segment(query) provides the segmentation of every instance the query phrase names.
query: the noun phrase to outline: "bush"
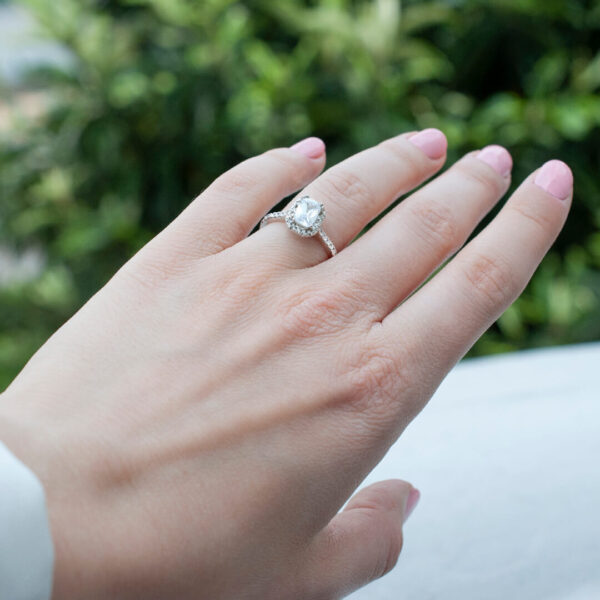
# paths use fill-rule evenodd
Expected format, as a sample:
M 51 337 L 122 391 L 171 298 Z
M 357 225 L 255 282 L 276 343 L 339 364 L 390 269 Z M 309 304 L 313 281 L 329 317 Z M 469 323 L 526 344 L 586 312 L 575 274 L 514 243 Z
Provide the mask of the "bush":
M 508 146 L 514 155 L 516 183 L 545 160 L 557 156 L 572 165 L 577 185 L 575 206 L 567 226 L 523 296 L 478 343 L 473 354 L 600 339 L 600 234 L 596 231 L 600 218 L 598 165 L 600 157 L 600 54 L 593 53 L 600 40 L 600 6 L 594 1 L 458 0 L 449 1 L 343 0 L 196 0 L 27 0 L 27 5 L 50 37 L 70 52 L 68 68 L 39 68 L 27 79 L 27 88 L 44 90 L 44 114 L 26 125 L 4 133 L 0 151 L 0 233 L 3 241 L 19 251 L 37 248 L 45 263 L 40 275 L 0 286 L 0 388 L 7 383 L 41 342 L 106 281 L 115 270 L 217 175 L 248 155 L 316 133 L 327 140 L 330 164 L 368 145 L 407 129 L 440 126 L 450 138 L 450 163 L 462 153 L 495 141 Z

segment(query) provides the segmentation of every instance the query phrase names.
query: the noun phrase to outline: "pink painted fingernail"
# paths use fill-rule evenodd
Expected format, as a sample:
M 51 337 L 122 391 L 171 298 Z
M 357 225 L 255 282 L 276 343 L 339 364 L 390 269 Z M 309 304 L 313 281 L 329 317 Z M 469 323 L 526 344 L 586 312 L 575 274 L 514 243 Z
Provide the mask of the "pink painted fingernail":
M 573 175 L 571 169 L 564 162 L 557 160 L 551 160 L 543 165 L 538 172 L 535 178 L 534 183 L 541 188 L 553 196 L 561 200 L 565 200 L 571 195 L 573 187 Z
M 476 157 L 490 166 L 499 174 L 504 177 L 508 176 L 512 169 L 513 163 L 511 155 L 504 147 L 497 145 L 489 145 L 481 150 Z
M 418 489 L 414 488 L 410 491 L 407 501 L 404 514 L 404 523 L 408 519 L 420 500 L 420 493 Z
M 308 137 L 291 146 L 291 149 L 296 151 L 312 159 L 320 158 L 325 152 L 325 143 L 320 138 L 314 137 Z
M 447 140 L 443 132 L 437 129 L 430 128 L 421 131 L 409 137 L 409 141 L 421 150 L 431 159 L 438 159 L 445 155 L 447 148 Z

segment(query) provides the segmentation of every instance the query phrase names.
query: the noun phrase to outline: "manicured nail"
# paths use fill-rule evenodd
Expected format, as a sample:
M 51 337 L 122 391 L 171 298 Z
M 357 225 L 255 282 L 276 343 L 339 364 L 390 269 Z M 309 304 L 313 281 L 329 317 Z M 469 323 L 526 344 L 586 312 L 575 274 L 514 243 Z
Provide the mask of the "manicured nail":
M 420 493 L 418 489 L 414 488 L 410 491 L 408 498 L 404 514 L 404 523 L 406 521 L 414 510 L 418 503 L 420 499 Z
M 551 160 L 543 165 L 538 172 L 535 178 L 534 183 L 541 188 L 553 196 L 561 200 L 565 200 L 571 195 L 573 186 L 573 175 L 571 170 L 564 162 L 557 160 Z
M 477 158 L 490 166 L 499 174 L 504 177 L 508 176 L 512 169 L 513 163 L 510 153 L 504 148 L 498 145 L 491 145 L 484 148 L 478 153 Z
M 302 140 L 291 146 L 291 149 L 296 151 L 312 159 L 315 159 L 321 157 L 325 151 L 325 144 L 320 138 L 314 137 L 309 137 Z
M 408 140 L 421 150 L 431 159 L 438 159 L 445 155 L 447 148 L 447 140 L 444 134 L 439 129 L 430 128 L 421 131 L 409 137 Z

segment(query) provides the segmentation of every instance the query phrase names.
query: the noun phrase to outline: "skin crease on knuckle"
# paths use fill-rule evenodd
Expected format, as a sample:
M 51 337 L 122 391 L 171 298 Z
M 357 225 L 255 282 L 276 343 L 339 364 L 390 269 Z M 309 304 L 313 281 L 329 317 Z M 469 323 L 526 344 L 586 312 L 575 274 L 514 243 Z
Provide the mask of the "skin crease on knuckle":
M 403 358 L 403 352 L 397 348 L 391 349 L 377 332 L 381 325 L 375 324 L 372 331 L 358 340 L 355 344 L 342 349 L 341 369 L 339 380 L 345 382 L 347 399 L 346 405 L 359 420 L 361 425 L 369 432 L 377 434 L 393 431 L 403 428 L 407 423 L 412 410 L 407 401 L 399 402 L 400 397 L 406 400 L 415 394 L 416 390 L 410 374 L 409 361 Z
M 338 203 L 340 198 L 357 209 L 368 207 L 371 203 L 371 191 L 366 185 L 362 177 L 343 165 L 339 165 L 328 170 L 319 183 L 318 193 L 322 197 L 331 199 Z
M 113 282 L 121 280 L 129 280 L 137 287 L 145 290 L 151 294 L 165 287 L 170 287 L 173 282 L 187 277 L 192 266 L 187 252 L 184 259 L 174 260 L 172 248 L 166 256 L 158 239 L 155 239 L 124 265 L 113 277 Z
M 314 174 L 314 165 L 310 163 L 310 169 L 308 169 L 304 160 L 300 162 L 291 158 L 289 149 L 278 148 L 268 151 L 266 155 L 272 164 L 272 168 L 268 167 L 267 172 L 282 169 L 288 174 L 286 180 L 286 188 L 296 190 L 306 183 L 308 178 Z M 285 195 L 282 189 L 279 195 Z
M 355 328 L 368 319 L 371 313 L 358 303 L 356 297 L 356 290 L 346 277 L 341 276 L 331 282 L 317 278 L 307 284 L 292 284 L 292 291 L 282 294 L 283 299 L 276 304 L 277 317 L 281 324 L 282 331 L 286 332 L 291 339 L 315 338 L 324 335 L 329 336 L 338 334 L 350 325 Z
M 374 574 L 374 578 L 378 578 L 383 576 L 390 572 L 397 564 L 403 547 L 403 535 L 401 523 L 395 514 L 392 514 L 387 522 L 381 526 L 383 530 L 379 538 L 384 540 L 387 545 L 387 551 L 382 554 L 386 557 L 383 563 L 383 568 L 378 568 Z M 390 535 L 390 529 L 394 534 Z
M 435 252 L 443 257 L 450 257 L 458 248 L 462 240 L 459 234 L 457 223 L 452 210 L 448 205 L 438 201 L 424 203 L 416 202 L 410 206 L 411 220 L 418 224 L 414 229 L 430 250 Z
M 435 160 L 427 159 L 418 155 L 414 147 L 407 148 L 405 144 L 411 144 L 406 140 L 387 140 L 379 144 L 380 149 L 389 156 L 393 164 L 402 169 L 403 177 L 397 179 L 401 180 L 401 189 L 397 190 L 396 197 L 405 189 L 412 189 L 418 185 L 427 175 L 433 171 L 441 159 Z
M 471 303 L 480 311 L 486 320 L 493 317 L 510 304 L 520 291 L 513 275 L 510 263 L 498 254 L 493 255 L 480 252 L 470 258 L 464 268 L 464 274 L 469 283 L 469 294 Z
M 556 229 L 556 216 L 553 212 L 546 210 L 542 210 L 539 204 L 532 202 L 528 197 L 527 201 L 514 201 L 510 208 L 521 218 L 531 222 L 543 237 Z
M 222 250 L 227 248 L 232 244 L 246 237 L 250 232 L 248 225 L 243 220 L 231 219 L 228 221 L 226 230 L 222 231 L 222 226 L 223 220 L 228 217 L 223 213 L 218 213 L 210 223 L 209 219 L 204 219 L 204 225 L 206 230 L 218 233 L 211 233 L 210 241 L 203 241 L 202 245 L 205 254 L 211 256 Z
M 266 302 L 266 297 L 279 275 L 278 271 L 274 269 L 266 262 L 256 263 L 251 259 L 238 255 L 229 258 L 224 255 L 214 255 L 206 259 L 206 269 L 208 273 L 205 284 L 198 288 L 197 295 L 200 302 L 208 303 L 213 302 L 222 309 L 226 309 L 232 319 L 236 316 L 254 313 L 255 308 Z
M 219 202 L 221 198 L 225 197 L 232 198 L 245 198 L 249 189 L 261 188 L 262 176 L 259 170 L 253 167 L 250 160 L 239 164 L 234 168 L 218 177 L 207 189 L 203 194 L 212 202 Z
M 298 161 L 296 157 L 290 156 L 289 149 L 277 148 L 265 152 L 262 156 L 252 159 L 240 164 L 228 172 L 220 176 L 203 194 L 208 201 L 219 204 L 225 198 L 239 198 L 241 202 L 248 196 L 248 190 L 265 188 L 264 177 L 261 169 L 256 168 L 255 161 L 263 161 L 264 171 L 276 173 L 285 172 L 286 176 L 272 178 L 276 188 L 271 192 L 273 197 L 277 199 L 306 184 L 310 178 L 316 174 L 315 169 L 318 163 L 307 163 L 303 160 Z M 219 228 L 215 227 L 212 231 L 218 232 Z
M 357 587 L 373 581 L 389 573 L 397 563 L 403 547 L 403 540 L 402 523 L 395 511 L 384 511 L 377 503 L 370 505 L 353 508 L 352 513 L 355 520 L 355 527 L 363 531 L 369 531 L 372 536 L 377 538 L 378 542 L 377 550 L 368 564 L 360 573 L 353 574 L 349 573 L 349 587 L 345 590 L 323 588 L 322 584 L 318 579 L 313 581 L 305 578 L 303 593 L 297 597 L 303 600 L 329 600 L 341 598 L 353 591 Z M 327 547 L 329 555 L 334 556 L 342 553 L 349 542 L 349 533 L 345 528 L 338 526 L 334 519 L 315 541 L 322 543 Z M 308 573 L 320 572 L 322 568 L 309 552 L 307 561 Z
M 505 193 L 510 184 L 510 177 L 502 177 L 496 173 L 490 168 L 484 164 L 471 153 L 455 164 L 452 169 L 459 173 L 466 190 L 470 188 L 474 190 L 488 190 L 491 195 L 499 197 Z

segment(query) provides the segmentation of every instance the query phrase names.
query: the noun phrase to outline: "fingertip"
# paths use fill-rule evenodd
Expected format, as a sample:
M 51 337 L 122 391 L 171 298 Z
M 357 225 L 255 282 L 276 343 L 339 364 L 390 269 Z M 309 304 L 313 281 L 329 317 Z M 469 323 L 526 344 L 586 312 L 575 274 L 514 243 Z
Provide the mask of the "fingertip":
M 512 172 L 513 162 L 511 155 L 507 149 L 499 145 L 494 144 L 485 147 L 477 153 L 477 158 L 492 167 L 497 173 L 503 177 L 506 177 Z
M 416 488 L 412 487 L 407 498 L 403 516 L 403 522 L 406 522 L 410 516 L 413 512 L 419 502 L 421 495 L 420 491 Z
M 447 139 L 445 135 L 441 130 L 434 128 L 429 128 L 409 136 L 408 140 L 426 154 L 429 159 L 436 160 L 441 158 L 446 155 L 448 144 Z
M 564 201 L 568 199 L 572 193 L 574 181 L 573 174 L 569 166 L 562 161 L 554 159 L 547 162 L 539 169 L 535 176 L 534 183 L 539 187 L 554 197 Z
M 326 147 L 324 141 L 317 137 L 311 136 L 300 141 L 289 148 L 311 159 L 320 159 L 325 153 Z

